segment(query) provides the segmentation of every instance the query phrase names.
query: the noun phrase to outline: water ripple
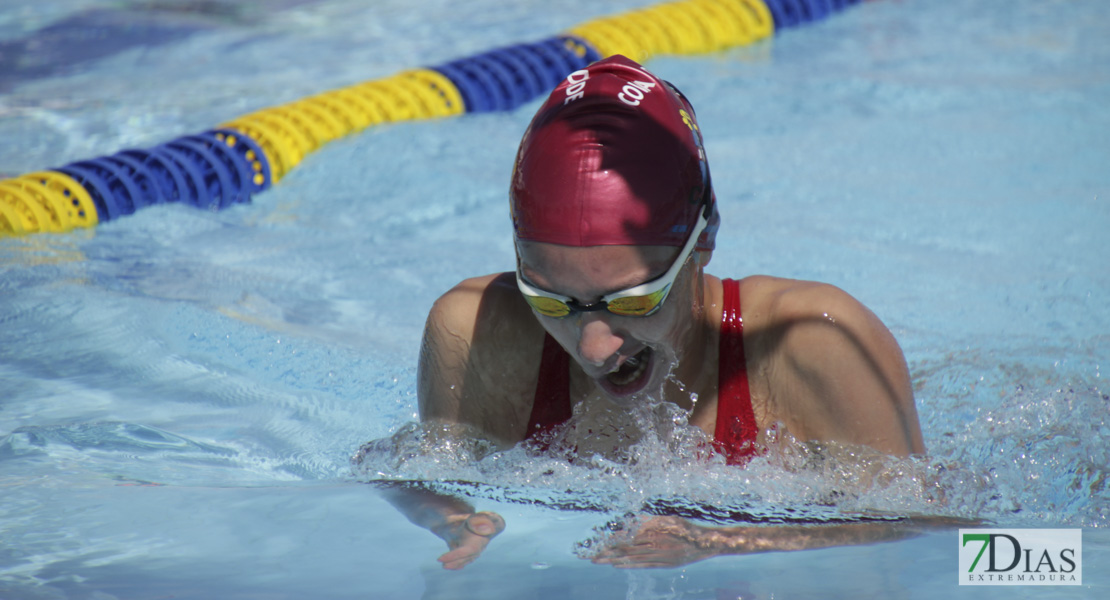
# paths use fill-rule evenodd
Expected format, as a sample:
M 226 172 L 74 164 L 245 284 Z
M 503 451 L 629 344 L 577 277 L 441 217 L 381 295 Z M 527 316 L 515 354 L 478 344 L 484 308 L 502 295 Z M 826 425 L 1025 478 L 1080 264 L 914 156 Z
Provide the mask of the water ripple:
M 57 447 L 65 447 L 82 452 L 94 451 L 135 455 L 186 456 L 191 455 L 207 457 L 229 457 L 238 454 L 234 450 L 210 444 L 199 443 L 161 429 L 138 424 L 114 422 L 103 422 L 49 427 L 27 426 L 18 428 L 0 440 L 0 459 L 44 453 L 51 454 Z

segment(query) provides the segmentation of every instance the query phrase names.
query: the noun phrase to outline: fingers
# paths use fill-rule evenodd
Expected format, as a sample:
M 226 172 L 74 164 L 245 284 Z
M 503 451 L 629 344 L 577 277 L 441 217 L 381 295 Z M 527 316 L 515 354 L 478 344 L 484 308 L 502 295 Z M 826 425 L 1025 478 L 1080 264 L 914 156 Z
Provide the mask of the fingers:
M 642 542 L 638 543 L 613 545 L 605 548 L 598 552 L 591 560 L 595 564 L 607 564 L 615 566 L 625 566 L 651 560 L 666 552 L 651 544 Z
M 448 540 L 450 550 L 437 559 L 445 569 L 454 570 L 462 569 L 476 560 L 493 538 L 504 530 L 506 525 L 504 519 L 496 513 L 485 511 L 469 515 L 460 521 L 456 521 L 452 528 L 452 533 Z
M 480 548 L 476 550 L 471 547 L 463 546 L 450 551 L 444 554 L 437 559 L 442 565 L 444 569 L 453 570 L 459 570 L 475 561 L 481 553 L 482 549 Z
M 462 532 L 459 539 L 450 551 L 440 556 L 437 560 L 442 563 L 445 569 L 456 570 L 461 569 L 473 562 L 479 557 L 489 543 L 490 538 L 466 532 Z
M 465 529 L 471 533 L 483 537 L 492 538 L 504 530 L 506 525 L 504 519 L 496 513 L 484 511 L 469 516 L 464 522 Z
M 608 545 L 599 550 L 591 559 L 594 564 L 610 565 L 617 568 L 657 568 L 674 567 L 690 563 L 700 558 L 698 551 L 686 536 L 687 531 L 681 522 L 677 523 L 661 519 L 656 521 L 646 523 L 633 539 L 611 540 Z
M 666 568 L 679 566 L 686 563 L 673 555 L 650 553 L 639 555 L 621 555 L 597 556 L 592 559 L 593 564 L 608 565 L 621 569 L 642 568 Z
M 659 561 L 627 561 L 620 563 L 610 563 L 614 568 L 621 569 L 635 569 L 658 568 L 674 568 L 682 565 L 684 563 L 675 563 Z

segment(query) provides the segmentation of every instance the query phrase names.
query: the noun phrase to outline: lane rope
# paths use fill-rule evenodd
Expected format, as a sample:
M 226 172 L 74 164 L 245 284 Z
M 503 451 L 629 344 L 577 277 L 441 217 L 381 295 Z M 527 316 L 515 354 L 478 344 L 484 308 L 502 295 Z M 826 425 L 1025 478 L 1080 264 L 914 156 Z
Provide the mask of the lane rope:
M 680 0 L 593 19 L 549 39 L 504 47 L 432 67 L 407 70 L 385 78 L 363 82 L 239 116 L 205 132 L 181 137 L 149 149 L 130 149 L 0 181 L 0 237 L 92 227 L 158 204 L 178 203 L 215 211 L 246 202 L 284 177 L 308 156 L 330 142 L 379 124 L 448 117 L 468 113 L 508 111 L 549 92 L 566 76 L 601 58 L 618 53 L 643 63 L 658 55 L 702 54 L 759 42 L 781 30 L 823 19 L 861 0 Z

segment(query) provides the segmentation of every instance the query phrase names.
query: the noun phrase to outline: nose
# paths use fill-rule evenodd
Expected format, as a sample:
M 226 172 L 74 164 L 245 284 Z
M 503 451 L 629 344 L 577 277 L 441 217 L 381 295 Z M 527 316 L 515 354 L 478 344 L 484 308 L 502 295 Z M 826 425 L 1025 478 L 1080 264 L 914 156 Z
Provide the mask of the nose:
M 579 338 L 577 347 L 578 353 L 582 360 L 592 365 L 599 367 L 603 366 L 609 358 L 618 352 L 625 340 L 613 330 L 608 322 L 602 318 L 592 315 L 588 315 L 583 317 L 579 325 Z

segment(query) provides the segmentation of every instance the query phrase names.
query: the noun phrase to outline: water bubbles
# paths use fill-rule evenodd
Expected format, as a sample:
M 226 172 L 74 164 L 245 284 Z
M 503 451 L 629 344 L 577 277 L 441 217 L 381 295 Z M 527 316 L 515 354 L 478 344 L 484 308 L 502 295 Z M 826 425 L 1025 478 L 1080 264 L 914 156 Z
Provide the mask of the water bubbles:
M 1109 503 L 1110 471 L 1097 465 L 1110 464 L 1110 451 L 1097 441 L 1107 438 L 1106 395 L 1097 389 L 1038 376 L 1023 365 L 1000 365 L 994 370 L 979 370 L 939 379 L 952 406 L 932 411 L 924 401 L 922 417 L 935 419 L 926 428 L 930 457 L 892 458 L 863 447 L 798 440 L 784 427 L 771 427 L 760 434 L 767 451 L 743 468 L 728 466 L 713 449 L 712 438 L 688 422 L 689 412 L 672 403 L 646 397 L 622 406 L 596 399 L 576 405 L 573 419 L 547 433 L 545 451 L 538 445 L 501 446 L 462 430 L 438 430 L 439 425 L 408 425 L 392 438 L 367 445 L 353 460 L 360 478 L 437 480 L 453 493 L 563 509 L 570 507 L 616 515 L 672 510 L 704 520 L 765 519 L 769 522 L 819 521 L 872 513 L 943 515 L 986 519 L 996 523 L 1037 527 L 1046 523 L 1073 526 L 1104 526 Z
M 480 479 L 480 472 L 476 468 L 479 461 L 496 450 L 494 443 L 482 437 L 475 428 L 459 424 L 437 423 L 409 423 L 389 438 L 380 439 L 364 444 L 350 460 L 357 474 L 366 475 L 370 473 L 385 474 L 392 479 L 454 479 L 463 478 Z
M 1023 371 L 1023 384 L 1004 383 L 1006 391 L 994 397 L 983 396 L 981 411 L 952 438 L 930 448 L 935 460 L 955 466 L 953 470 L 939 474 L 945 486 L 947 504 L 964 514 L 978 516 L 1003 525 L 1037 527 L 1045 524 L 1075 526 L 1105 526 L 1110 498 L 1091 493 L 1090 485 L 1100 479 L 1100 470 L 1089 468 L 1090 464 L 1110 464 L 1110 452 L 1100 440 L 1105 439 L 1105 408 L 1099 401 L 1101 394 L 1096 388 L 1051 380 L 1035 383 L 1036 379 Z
M 632 515 L 682 515 L 721 524 L 742 523 L 833 522 L 855 512 L 876 511 L 926 513 L 941 504 L 940 476 L 929 462 L 916 459 L 893 459 L 864 448 L 799 442 L 783 428 L 771 428 L 762 435 L 768 442 L 768 452 L 744 468 L 728 466 L 712 448 L 712 438 L 686 421 L 686 412 L 668 402 L 645 402 L 630 408 L 579 407 L 573 420 L 551 431 L 546 452 L 529 443 L 501 449 L 469 428 L 436 424 L 409 424 L 391 437 L 366 444 L 351 460 L 357 477 L 369 480 L 423 480 L 443 494 L 478 497 L 534 505 Z M 628 426 L 605 425 L 604 419 L 620 413 Z M 623 531 L 632 525 L 617 519 L 606 531 Z

